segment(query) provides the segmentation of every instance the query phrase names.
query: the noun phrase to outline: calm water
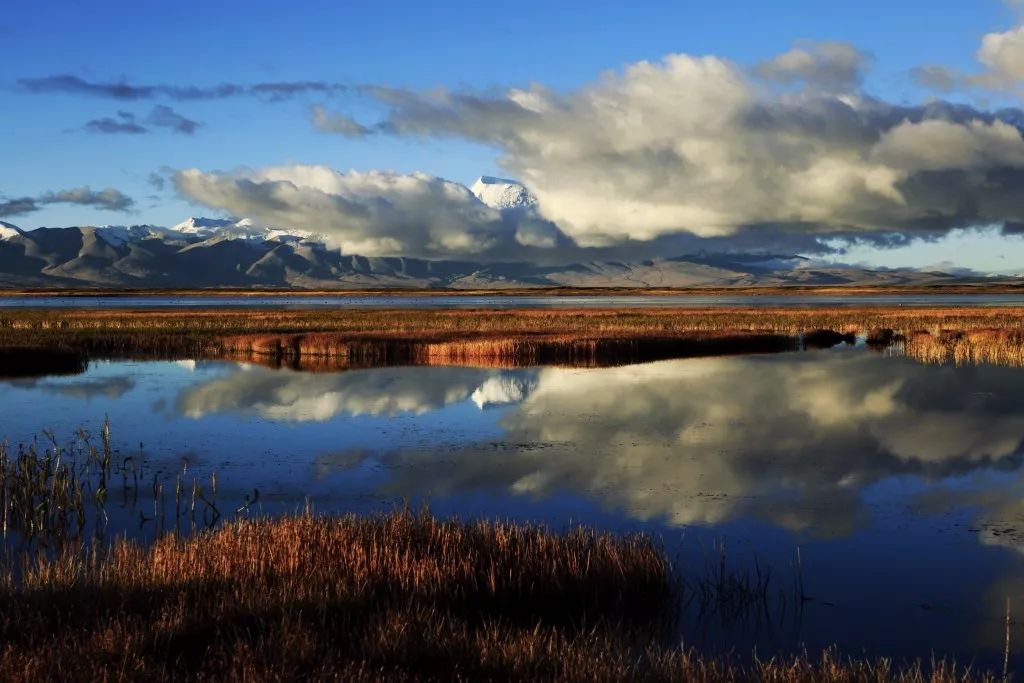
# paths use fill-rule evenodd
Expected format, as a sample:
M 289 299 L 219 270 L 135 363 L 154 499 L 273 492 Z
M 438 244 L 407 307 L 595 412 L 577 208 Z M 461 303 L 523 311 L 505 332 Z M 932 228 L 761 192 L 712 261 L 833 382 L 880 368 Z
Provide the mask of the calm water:
M 814 296 L 698 296 L 694 295 L 664 296 L 453 296 L 447 295 L 425 296 L 250 296 L 242 297 L 220 296 L 94 296 L 0 297 L 0 308 L 82 308 L 87 309 L 120 308 L 144 309 L 181 308 L 268 308 L 279 309 L 392 307 L 407 308 L 488 308 L 492 309 L 582 307 L 714 307 L 741 306 L 762 307 L 795 306 L 829 307 L 880 306 L 1024 306 L 1024 295 L 1012 294 L 954 295 L 930 294 L 926 295 Z
M 1006 597 L 1017 615 L 1024 615 L 1024 370 L 990 367 L 935 367 L 858 348 L 842 347 L 833 350 L 761 356 L 692 359 L 601 369 L 544 368 L 505 370 L 450 367 L 383 368 L 320 375 L 223 362 L 94 362 L 83 375 L 2 382 L 2 433 L 15 445 L 48 428 L 69 436 L 81 425 L 96 433 L 107 414 L 121 455 L 140 453 L 161 477 L 219 475 L 219 500 L 240 502 L 258 488 L 263 512 L 296 510 L 309 498 L 318 510 L 369 512 L 427 503 L 436 514 L 540 521 L 561 528 L 575 521 L 613 530 L 645 530 L 661 536 L 687 576 L 700 577 L 724 555 L 731 571 L 772 570 L 771 604 L 753 613 L 700 615 L 700 604 L 690 604 L 680 629 L 686 642 L 708 648 L 758 648 L 759 654 L 837 643 L 848 652 L 927 658 L 934 652 L 1001 669 Z M 138 534 L 138 513 L 115 513 L 114 523 Z M 794 601 L 794 584 L 801 576 L 809 601 Z M 1024 621 L 1014 625 L 1014 644 L 1024 642 Z M 1014 666 L 1024 668 L 1019 647 Z

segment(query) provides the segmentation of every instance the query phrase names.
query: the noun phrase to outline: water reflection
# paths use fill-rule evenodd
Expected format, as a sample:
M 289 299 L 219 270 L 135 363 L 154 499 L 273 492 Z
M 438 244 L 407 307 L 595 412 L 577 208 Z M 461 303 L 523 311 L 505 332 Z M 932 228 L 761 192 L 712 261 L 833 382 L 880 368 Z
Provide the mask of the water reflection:
M 531 368 L 510 370 L 458 367 L 394 367 L 319 374 L 220 362 L 116 362 L 91 364 L 84 375 L 2 381 L 6 406 L 1 435 L 22 443 L 46 427 L 66 435 L 82 424 L 95 431 L 108 413 L 117 444 L 169 483 L 185 471 L 205 482 L 217 471 L 220 500 L 238 504 L 258 487 L 265 512 L 293 511 L 310 499 L 320 511 L 377 511 L 397 504 L 429 502 L 436 513 L 541 520 L 561 527 L 570 519 L 609 529 L 647 529 L 685 549 L 684 567 L 703 567 L 703 554 L 721 538 L 729 538 L 730 562 L 749 563 L 754 554 L 785 578 L 801 544 L 809 589 L 820 601 L 807 606 L 796 629 L 746 637 L 725 629 L 718 635 L 730 648 L 847 645 L 852 651 L 922 656 L 968 646 L 968 654 L 1000 653 L 1006 595 L 1024 607 L 1024 532 L 1024 472 L 1024 369 L 934 366 L 854 348 L 793 354 L 677 360 L 612 368 Z
M 325 421 L 340 415 L 394 415 L 400 413 L 421 414 L 470 399 L 479 406 L 519 401 L 526 396 L 533 372 L 489 372 L 471 368 L 450 367 L 428 368 L 383 368 L 332 374 L 313 374 L 283 370 L 275 371 L 257 366 L 239 365 L 238 369 L 223 377 L 189 388 L 178 397 L 177 408 L 182 415 L 196 419 L 213 414 L 253 415 L 272 420 L 293 421 Z
M 471 397 L 479 405 L 504 403 L 500 440 L 464 444 L 455 452 L 419 447 L 363 456 L 382 462 L 392 475 L 384 487 L 393 495 L 457 496 L 473 491 L 494 490 L 543 498 L 569 490 L 640 519 L 662 518 L 676 525 L 718 523 L 741 516 L 759 517 L 785 528 L 829 536 L 848 534 L 866 521 L 861 491 L 890 476 L 913 474 L 932 480 L 990 467 L 1017 468 L 1024 434 L 1024 387 L 1016 373 L 994 368 L 935 368 L 862 354 L 825 353 L 790 356 L 670 361 L 638 366 L 582 370 L 553 368 L 514 374 L 465 369 L 371 370 L 330 377 L 242 371 L 184 394 L 178 406 L 192 417 L 216 410 L 254 410 L 269 418 L 322 419 L 341 413 L 425 411 Z M 361 459 L 347 455 L 340 466 L 351 467 Z

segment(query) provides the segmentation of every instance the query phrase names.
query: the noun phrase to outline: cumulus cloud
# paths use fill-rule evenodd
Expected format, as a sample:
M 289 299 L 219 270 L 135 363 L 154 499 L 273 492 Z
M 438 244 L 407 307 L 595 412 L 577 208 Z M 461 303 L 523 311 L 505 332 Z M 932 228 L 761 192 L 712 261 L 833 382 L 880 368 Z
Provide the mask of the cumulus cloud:
M 346 253 L 369 255 L 445 256 L 462 255 L 514 257 L 536 246 L 545 235 L 553 247 L 565 239 L 553 225 L 531 214 L 502 212 L 486 206 L 463 185 L 421 173 L 406 175 L 390 172 L 339 172 L 323 166 L 286 166 L 231 173 L 209 173 L 194 169 L 181 170 L 173 177 L 178 192 L 191 201 L 264 223 L 308 230 L 325 235 L 330 243 Z
M 18 79 L 17 84 L 23 92 L 42 94 L 52 93 L 82 95 L 118 100 L 141 100 L 164 99 L 180 101 L 212 100 L 243 96 L 251 96 L 273 101 L 278 101 L 305 94 L 331 94 L 345 91 L 349 86 L 341 83 L 309 80 L 303 81 L 269 82 L 251 84 L 223 83 L 210 86 L 131 83 L 123 79 L 119 81 L 91 81 L 69 74 L 57 74 L 43 77 Z
M 132 210 L 135 204 L 134 200 L 113 188 L 109 188 L 94 191 L 87 186 L 77 188 L 43 193 L 35 197 L 24 197 L 8 199 L 0 199 L 0 217 L 12 216 L 30 213 L 50 204 L 72 204 L 91 207 L 101 210 L 124 212 Z
M 975 55 L 980 67 L 976 72 L 967 72 L 938 65 L 927 65 L 913 69 L 910 76 L 923 87 L 940 92 L 948 92 L 959 89 L 965 90 L 1010 91 L 1019 94 L 1024 83 L 1024 23 L 1006 31 L 985 34 Z
M 859 86 L 871 61 L 870 55 L 847 43 L 835 42 L 819 42 L 807 41 L 790 50 L 756 66 L 754 70 L 755 74 L 768 80 L 783 83 L 803 83 L 833 91 L 841 92 L 851 90 Z
M 985 111 L 937 101 L 917 106 L 893 105 L 850 88 L 862 74 L 866 58 L 851 47 L 833 43 L 805 45 L 749 71 L 720 58 L 670 55 L 660 62 L 639 62 L 572 92 L 557 93 L 539 84 L 494 95 L 449 91 L 420 92 L 374 87 L 365 91 L 389 107 L 389 114 L 371 129 L 407 135 L 456 137 L 493 145 L 503 152 L 499 163 L 536 193 L 541 214 L 584 247 L 686 233 L 706 238 L 725 237 L 760 230 L 820 235 L 942 232 L 954 227 L 1015 221 L 1024 217 L 1024 199 L 1016 189 L 1024 174 L 1017 152 L 1023 148 L 1020 110 Z M 919 148 L 925 140 L 940 149 L 947 144 L 972 151 L 962 162 Z M 797 90 L 773 87 L 778 81 L 808 84 Z

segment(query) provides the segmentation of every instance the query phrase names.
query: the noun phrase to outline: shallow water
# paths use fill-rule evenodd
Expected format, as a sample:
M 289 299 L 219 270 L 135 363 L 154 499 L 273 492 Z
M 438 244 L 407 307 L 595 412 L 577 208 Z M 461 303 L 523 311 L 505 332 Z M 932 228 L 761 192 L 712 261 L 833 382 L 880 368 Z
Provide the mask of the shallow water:
M 757 307 L 803 306 L 816 307 L 905 306 L 911 307 L 944 306 L 994 307 L 1005 306 L 1024 306 L 1024 294 L 938 294 L 918 295 L 894 294 L 890 295 L 795 296 L 759 295 L 676 295 L 654 296 L 603 295 L 583 296 L 457 296 L 447 295 L 413 296 L 391 295 L 337 296 L 90 296 L 0 297 L 0 308 L 61 308 L 82 309 L 251 308 L 282 309 L 336 308 L 491 309 L 535 308 L 732 307 L 738 306 Z
M 768 653 L 837 644 L 849 653 L 928 658 L 934 653 L 1001 669 L 1006 600 L 1024 614 L 1024 369 L 930 366 L 856 346 L 821 351 L 679 360 L 608 368 L 536 368 L 505 370 L 458 367 L 398 367 L 315 374 L 225 362 L 93 362 L 83 375 L 3 381 L 1 434 L 13 444 L 26 443 L 46 427 L 69 438 L 80 425 L 97 434 L 107 414 L 119 456 L 141 457 L 162 480 L 218 477 L 218 498 L 228 510 L 258 490 L 262 512 L 294 511 L 310 501 L 318 511 L 370 512 L 428 504 L 435 514 L 537 521 L 561 528 L 576 522 L 618 531 L 646 530 L 662 538 L 690 582 L 706 578 L 725 561 L 729 573 L 772 572 L 767 602 L 735 613 L 695 597 L 680 625 L 682 640 L 703 647 Z M 153 533 L 132 506 L 113 507 L 113 529 L 144 535 Z M 1014 624 L 1013 643 L 1024 642 L 1024 622 Z

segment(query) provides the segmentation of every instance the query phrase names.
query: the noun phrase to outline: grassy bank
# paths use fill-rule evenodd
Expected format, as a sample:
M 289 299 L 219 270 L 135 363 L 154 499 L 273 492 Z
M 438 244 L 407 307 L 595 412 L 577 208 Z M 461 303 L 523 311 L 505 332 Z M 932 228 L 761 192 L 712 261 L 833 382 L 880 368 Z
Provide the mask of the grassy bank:
M 693 356 L 778 351 L 796 348 L 798 337 L 825 331 L 838 335 L 863 334 L 877 344 L 897 344 L 910 356 L 931 362 L 997 362 L 1014 365 L 1024 364 L 1024 308 L 869 308 L 560 309 L 478 310 L 201 310 L 157 311 L 19 310 L 0 313 L 0 348 L 60 348 L 97 357 L 232 358 L 324 370 L 387 364 L 451 364 L 512 365 L 553 364 L 596 365 Z
M 535 527 L 500 523 L 443 521 L 403 511 L 376 518 L 299 516 L 274 520 L 239 521 L 187 538 L 169 534 L 147 548 L 121 541 L 102 554 L 71 555 L 30 565 L 19 579 L 9 570 L 0 583 L 0 678 L 13 681 L 60 680 L 557 680 L 561 681 L 682 680 L 857 681 L 955 681 L 983 679 L 943 664 L 896 666 L 886 661 L 846 660 L 827 653 L 820 658 L 779 659 L 743 665 L 698 656 L 674 647 L 670 632 L 676 600 L 673 571 L 662 549 L 647 536 L 612 536 L 578 528 L 561 534 Z

